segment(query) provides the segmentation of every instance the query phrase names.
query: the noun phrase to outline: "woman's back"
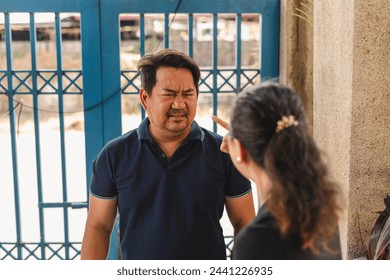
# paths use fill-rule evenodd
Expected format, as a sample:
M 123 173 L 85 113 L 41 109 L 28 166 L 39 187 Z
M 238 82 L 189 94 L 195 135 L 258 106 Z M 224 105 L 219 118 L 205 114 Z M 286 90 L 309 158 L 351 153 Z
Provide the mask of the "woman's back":
M 328 260 L 341 259 L 339 235 L 337 231 L 335 232 L 334 236 L 328 245 L 331 251 L 321 250 L 317 255 L 310 249 L 301 250 L 302 242 L 298 234 L 289 233 L 285 238 L 282 238 L 275 219 L 264 205 L 264 206 L 260 208 L 256 218 L 240 232 L 236 238 L 232 254 L 232 259 L 242 259 L 287 260 L 312 260 L 319 259 Z

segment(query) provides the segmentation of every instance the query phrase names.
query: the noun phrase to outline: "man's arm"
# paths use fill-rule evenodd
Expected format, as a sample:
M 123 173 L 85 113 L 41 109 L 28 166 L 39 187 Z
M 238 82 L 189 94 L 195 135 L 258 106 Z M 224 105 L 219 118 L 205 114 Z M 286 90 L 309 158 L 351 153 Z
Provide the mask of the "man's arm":
M 115 220 L 117 209 L 117 199 L 100 199 L 90 194 L 89 206 L 89 210 L 82 243 L 81 254 L 81 260 L 88 260 L 106 259 L 108 253 L 110 240 L 110 236 Z
M 255 216 L 255 212 L 252 191 L 250 193 L 240 197 L 236 198 L 226 198 L 225 203 L 227 213 L 231 223 L 234 229 L 234 234 L 235 238 L 238 233 L 244 226 L 252 221 Z

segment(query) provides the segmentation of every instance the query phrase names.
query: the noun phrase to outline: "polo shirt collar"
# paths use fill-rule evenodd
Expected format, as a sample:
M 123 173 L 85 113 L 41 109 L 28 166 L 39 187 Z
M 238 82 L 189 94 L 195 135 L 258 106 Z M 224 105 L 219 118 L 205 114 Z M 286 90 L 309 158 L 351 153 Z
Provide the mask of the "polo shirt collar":
M 138 136 L 138 141 L 145 140 L 152 141 L 152 139 L 148 130 L 148 127 L 150 122 L 148 118 L 146 117 L 141 123 L 138 128 L 137 130 Z M 194 140 L 198 140 L 203 141 L 204 137 L 204 133 L 196 121 L 193 121 L 190 133 L 189 134 L 186 139 L 188 141 Z

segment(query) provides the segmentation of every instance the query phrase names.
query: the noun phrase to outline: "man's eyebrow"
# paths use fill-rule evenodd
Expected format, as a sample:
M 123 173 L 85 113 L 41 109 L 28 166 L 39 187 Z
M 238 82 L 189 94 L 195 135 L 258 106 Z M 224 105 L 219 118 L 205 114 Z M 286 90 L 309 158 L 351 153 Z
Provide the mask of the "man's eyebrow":
M 187 93 L 195 91 L 195 89 L 193 88 L 189 88 L 187 89 L 182 91 L 182 93 Z
M 179 93 L 179 91 L 169 88 L 163 88 L 163 90 L 171 93 L 175 93 L 175 94 Z M 192 92 L 196 89 L 192 88 L 189 88 L 180 92 L 185 93 L 187 93 Z
M 163 90 L 169 92 L 173 93 L 177 93 L 178 91 L 168 88 L 163 88 Z

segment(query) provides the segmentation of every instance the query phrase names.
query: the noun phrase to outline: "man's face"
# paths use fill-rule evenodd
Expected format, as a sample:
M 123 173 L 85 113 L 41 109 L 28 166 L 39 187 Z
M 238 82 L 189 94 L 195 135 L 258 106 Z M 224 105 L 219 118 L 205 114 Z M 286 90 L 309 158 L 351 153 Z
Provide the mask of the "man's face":
M 162 133 L 167 136 L 178 136 L 190 131 L 191 125 L 195 117 L 197 102 L 197 94 L 191 71 L 185 68 L 161 67 L 156 71 L 156 83 L 150 96 L 142 88 L 140 93 L 141 101 L 148 115 L 150 122 L 150 129 L 155 133 Z

